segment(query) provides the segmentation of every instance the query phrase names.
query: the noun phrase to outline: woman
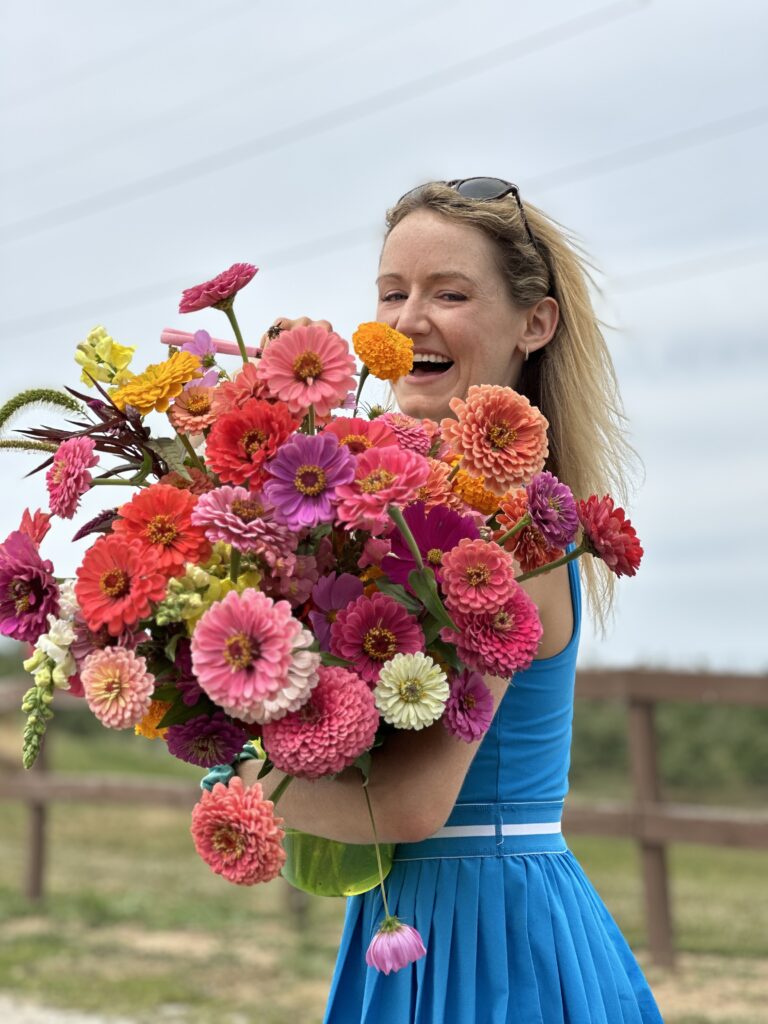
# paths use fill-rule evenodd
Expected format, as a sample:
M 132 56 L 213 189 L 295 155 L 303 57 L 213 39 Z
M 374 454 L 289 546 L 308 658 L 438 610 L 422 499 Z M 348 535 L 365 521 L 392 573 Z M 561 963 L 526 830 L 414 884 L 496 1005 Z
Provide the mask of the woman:
M 524 584 L 539 608 L 544 634 L 536 661 L 512 680 L 488 678 L 497 714 L 482 743 L 466 744 L 452 738 L 440 723 L 413 735 L 401 730 L 374 754 L 369 789 L 381 840 L 398 844 L 387 885 L 390 911 L 420 931 L 427 948 L 426 957 L 389 976 L 365 967 L 364 951 L 384 914 L 379 889 L 350 899 L 325 1024 L 428 1022 L 563 1024 L 660 1022 L 661 1016 L 633 955 L 560 834 L 559 820 L 567 785 L 575 671 L 581 613 L 579 570 L 574 562 Z M 414 339 L 414 371 L 393 385 L 402 412 L 437 421 L 450 414 L 449 400 L 475 384 L 505 384 L 527 395 L 550 421 L 548 468 L 580 497 L 607 491 L 622 497 L 623 470 L 631 453 L 621 431 L 620 403 L 610 358 L 589 300 L 584 264 L 554 222 L 530 205 L 524 209 L 516 187 L 494 178 L 422 185 L 401 198 L 388 215 L 388 229 L 380 261 L 378 317 Z M 280 812 L 291 827 L 348 843 L 370 843 L 370 827 L 357 769 L 350 769 L 332 780 L 294 781 L 280 801 Z M 611 602 L 611 577 L 589 561 L 583 568 L 590 602 L 600 624 Z M 246 783 L 254 781 L 259 767 L 247 761 L 239 769 Z M 274 771 L 265 779 L 269 792 L 281 778 Z M 281 328 L 310 322 L 280 320 Z

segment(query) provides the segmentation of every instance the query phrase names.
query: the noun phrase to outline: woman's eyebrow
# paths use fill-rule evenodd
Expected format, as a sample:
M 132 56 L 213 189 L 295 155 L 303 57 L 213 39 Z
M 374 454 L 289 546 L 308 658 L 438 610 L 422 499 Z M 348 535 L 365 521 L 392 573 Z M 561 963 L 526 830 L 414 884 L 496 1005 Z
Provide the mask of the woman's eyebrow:
M 471 284 L 475 283 L 472 278 L 460 271 L 450 270 L 433 271 L 424 278 L 429 283 L 446 279 L 459 279 Z M 376 280 L 377 284 L 386 279 L 402 280 L 402 275 L 394 272 L 381 274 Z

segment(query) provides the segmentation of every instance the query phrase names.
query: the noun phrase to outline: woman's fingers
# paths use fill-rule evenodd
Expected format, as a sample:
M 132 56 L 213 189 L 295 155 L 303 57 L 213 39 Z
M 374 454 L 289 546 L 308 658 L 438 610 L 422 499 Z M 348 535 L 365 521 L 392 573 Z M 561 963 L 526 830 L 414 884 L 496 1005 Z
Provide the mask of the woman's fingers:
M 296 319 L 292 319 L 287 317 L 277 317 L 261 338 L 260 347 L 264 347 L 268 342 L 283 331 L 288 330 L 301 326 L 317 326 L 321 327 L 329 332 L 333 330 L 331 323 L 326 320 L 314 320 L 308 317 L 301 317 Z

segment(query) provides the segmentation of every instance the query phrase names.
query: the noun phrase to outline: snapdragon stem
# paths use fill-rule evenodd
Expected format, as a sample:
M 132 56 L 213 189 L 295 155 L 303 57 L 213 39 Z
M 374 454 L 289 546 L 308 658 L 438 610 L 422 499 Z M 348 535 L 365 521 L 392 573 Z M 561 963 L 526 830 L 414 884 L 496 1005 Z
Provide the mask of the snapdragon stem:
M 357 416 L 359 402 L 363 387 L 370 373 L 368 368 L 364 363 L 360 373 L 358 388 L 355 397 L 355 403 L 353 412 L 353 416 Z
M 386 918 L 390 918 L 384 883 L 384 873 L 381 858 L 378 838 L 373 811 L 368 790 L 367 781 L 364 781 L 363 788 L 373 833 L 379 876 L 379 881 Z
M 410 551 L 418 568 L 422 570 L 424 566 L 421 553 L 410 529 L 404 518 L 402 511 L 394 505 L 388 506 L 388 514 L 398 528 Z
M 241 553 L 239 549 L 233 546 L 231 549 L 230 560 L 230 580 L 234 583 L 236 583 L 240 574 L 241 558 Z
M 526 513 L 513 527 L 496 540 L 500 546 L 504 546 L 506 542 L 531 523 L 531 519 L 530 514 Z
M 233 308 L 230 306 L 224 306 L 223 310 L 227 316 L 232 327 L 244 365 L 248 365 L 249 361 L 245 345 Z
M 579 546 L 559 559 L 515 577 L 516 582 L 520 583 L 539 575 L 550 571 L 576 559 L 587 551 L 586 545 L 582 542 Z
M 279 800 L 289 785 L 293 780 L 294 776 L 286 775 L 275 788 L 270 798 L 274 806 L 276 806 Z

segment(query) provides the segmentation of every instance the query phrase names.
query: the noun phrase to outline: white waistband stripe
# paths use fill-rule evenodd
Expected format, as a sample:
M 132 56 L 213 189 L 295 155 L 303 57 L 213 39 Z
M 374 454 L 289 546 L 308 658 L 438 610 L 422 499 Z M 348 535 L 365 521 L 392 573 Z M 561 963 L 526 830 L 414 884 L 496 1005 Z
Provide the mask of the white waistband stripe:
M 475 825 L 471 826 L 445 826 L 427 838 L 434 839 L 467 838 L 495 836 L 497 828 L 493 825 Z M 557 834 L 561 832 L 561 821 L 550 822 L 511 824 L 502 824 L 501 829 L 501 834 L 511 836 L 529 836 L 534 835 Z

